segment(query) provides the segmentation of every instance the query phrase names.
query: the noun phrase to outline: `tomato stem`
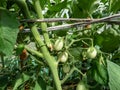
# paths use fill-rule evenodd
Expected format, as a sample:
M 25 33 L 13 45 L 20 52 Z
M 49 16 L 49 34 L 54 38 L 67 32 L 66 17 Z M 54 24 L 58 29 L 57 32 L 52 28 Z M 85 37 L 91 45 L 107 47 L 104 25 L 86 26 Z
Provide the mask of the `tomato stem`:
M 79 38 L 81 39 L 73 40 L 72 40 L 68 46 L 65 46 L 66 49 L 70 48 L 70 45 L 71 47 L 73 43 L 84 40 L 91 40 L 91 44 L 93 47 L 93 40 L 90 38 Z
M 41 58 L 43 58 L 43 54 L 37 51 L 32 49 L 29 47 L 25 46 L 25 49 L 31 53 L 40 57 Z
M 62 90 L 61 83 L 59 79 L 57 68 L 58 65 L 55 59 L 55 58 L 52 57 L 49 52 L 45 44 L 42 40 L 42 38 L 41 38 L 37 28 L 36 25 L 37 24 L 32 24 L 28 23 L 28 24 L 30 27 L 32 33 L 34 37 L 38 44 L 41 48 L 40 48 L 42 53 L 50 68 L 52 73 L 53 77 L 56 87 L 57 90 Z M 31 19 L 29 10 L 25 1 L 26 0 L 16 0 L 16 2 L 23 12 L 25 14 L 23 14 L 26 18 Z
M 79 68 L 74 67 L 76 71 L 78 71 L 82 76 L 86 75 L 82 73 L 81 70 L 77 69 Z
M 61 80 L 61 84 L 65 84 L 64 83 L 71 75 L 75 70 L 74 66 L 70 71 L 71 72 L 67 73 L 63 80 Z
M 5 64 L 4 59 L 4 55 L 2 54 L 0 55 L 1 57 L 2 68 L 4 68 Z
M 43 22 L 39 24 L 41 24 L 41 26 L 43 35 L 46 43 L 49 48 L 51 47 L 51 43 L 49 37 L 47 29 L 47 24 L 45 22 Z M 40 0 L 33 0 L 34 6 L 35 9 L 39 19 L 44 19 L 44 17 L 42 13 L 42 10 L 40 4 Z

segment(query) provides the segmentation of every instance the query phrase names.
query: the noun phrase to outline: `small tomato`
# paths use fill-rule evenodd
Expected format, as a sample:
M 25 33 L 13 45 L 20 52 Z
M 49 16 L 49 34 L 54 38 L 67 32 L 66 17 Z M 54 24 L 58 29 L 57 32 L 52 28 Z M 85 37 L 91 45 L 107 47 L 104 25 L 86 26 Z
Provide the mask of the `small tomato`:
M 59 37 L 56 41 L 54 47 L 56 51 L 60 51 L 63 47 L 64 43 L 64 39 L 61 37 Z
M 19 44 L 16 49 L 16 54 L 19 55 L 21 54 L 24 49 L 24 44 Z
M 64 73 L 68 73 L 70 70 L 70 65 L 68 64 L 63 65 L 63 69 L 62 67 Z

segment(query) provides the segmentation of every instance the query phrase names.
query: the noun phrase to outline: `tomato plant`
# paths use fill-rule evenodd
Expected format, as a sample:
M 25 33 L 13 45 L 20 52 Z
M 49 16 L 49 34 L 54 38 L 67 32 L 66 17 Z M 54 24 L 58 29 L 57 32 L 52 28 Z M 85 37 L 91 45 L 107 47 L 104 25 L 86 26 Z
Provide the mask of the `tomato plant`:
M 120 69 L 120 28 L 119 16 L 120 9 L 119 4 L 119 0 L 114 1 L 112 0 L 90 0 L 88 3 L 88 0 L 0 0 L 0 90 L 120 90 L 120 74 L 119 76 Z

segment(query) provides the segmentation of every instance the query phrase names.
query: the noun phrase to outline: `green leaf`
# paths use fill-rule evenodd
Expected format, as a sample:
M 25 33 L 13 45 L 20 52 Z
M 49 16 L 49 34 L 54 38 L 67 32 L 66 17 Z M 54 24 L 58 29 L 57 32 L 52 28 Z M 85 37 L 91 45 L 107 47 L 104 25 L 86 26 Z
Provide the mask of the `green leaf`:
M 5 7 L 6 5 L 6 0 L 0 0 L 0 7 Z
M 116 12 L 119 10 L 120 10 L 120 4 L 119 6 L 120 0 L 110 0 L 110 1 L 109 5 L 110 3 L 109 7 L 110 11 L 115 13 Z
M 87 11 L 91 11 L 90 10 L 94 4 L 94 2 L 97 0 L 90 0 L 88 3 L 88 0 L 77 0 L 79 4 L 78 4 L 80 8 L 81 8 Z
M 16 43 L 17 35 L 19 30 L 18 29 L 19 24 L 17 20 L 15 15 L 6 10 L 2 8 L 0 8 L 0 52 L 4 53 L 6 55 L 11 55 L 12 53 L 12 51 L 14 47 L 15 41 Z
M 40 76 L 38 76 L 37 81 L 39 85 L 42 89 L 40 90 L 46 90 L 46 84 L 42 77 Z M 36 90 L 38 90 L 37 88 Z
M 89 0 L 91 1 L 85 0 L 73 0 L 71 4 L 72 12 L 72 17 L 79 18 L 85 18 L 89 16 L 89 14 L 92 14 L 93 10 L 95 10 L 93 7 L 95 6 L 94 2 L 97 0 Z
M 48 0 L 39 0 L 40 2 L 41 7 L 44 8 L 45 4 L 48 3 Z
M 95 37 L 94 41 L 96 45 L 99 45 L 102 51 L 109 53 L 113 52 L 119 48 L 120 44 L 120 33 L 115 30 L 111 27 L 109 28 L 108 29 L 103 31 L 103 32 L 99 34 L 95 34 Z
M 77 2 L 74 0 L 71 4 L 72 13 L 72 17 L 75 18 L 87 17 L 86 13 L 83 13 L 83 11 L 80 7 L 79 9 Z
M 111 90 L 120 90 L 120 66 L 119 66 L 116 64 L 108 60 L 107 61 L 107 66 L 109 78 L 109 84 L 108 82 L 110 89 Z
M 17 80 L 13 88 L 13 90 L 18 90 L 18 87 L 23 84 L 25 83 L 25 81 L 29 80 L 30 77 L 27 75 L 23 73 L 22 73 L 21 77 L 18 79 Z
M 9 81 L 9 76 L 11 75 L 7 74 L 9 75 L 2 74 L 4 75 L 0 75 L 0 90 L 5 90 L 5 88 L 7 85 Z
M 50 7 L 49 10 L 54 12 L 58 12 L 65 8 L 66 8 L 67 2 L 67 0 L 66 0 L 62 2 L 57 4 Z
M 93 61 L 93 65 L 88 73 L 88 74 L 94 78 L 94 81 L 95 79 L 98 83 L 102 84 L 106 84 L 108 82 L 108 78 L 107 67 L 105 67 L 102 63 L 101 64 L 99 60 L 95 60 L 97 61 Z
M 34 90 L 43 90 L 40 85 L 39 85 L 37 81 L 36 81 L 35 85 Z
M 98 77 L 95 77 L 97 81 L 102 84 L 106 84 L 108 80 L 107 69 L 103 64 L 98 63 L 97 61 L 96 66 L 97 66 L 97 74 L 98 74 Z M 99 79 L 97 80 L 97 78 Z M 101 79 L 101 80 L 100 79 Z M 100 80 L 100 81 L 99 80 Z
M 75 47 L 77 48 L 70 48 L 69 50 L 72 56 L 74 56 L 75 60 L 82 60 L 82 54 L 81 56 L 82 52 L 82 51 L 80 47 Z

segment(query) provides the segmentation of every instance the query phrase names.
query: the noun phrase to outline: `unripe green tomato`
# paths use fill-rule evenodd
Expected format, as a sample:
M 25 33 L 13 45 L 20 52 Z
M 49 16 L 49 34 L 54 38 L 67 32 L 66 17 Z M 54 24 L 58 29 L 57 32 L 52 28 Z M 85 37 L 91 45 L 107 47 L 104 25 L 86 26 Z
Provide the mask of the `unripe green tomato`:
M 62 52 L 64 53 L 60 53 L 58 57 L 58 61 L 62 62 L 63 63 L 67 61 L 68 57 L 68 53 L 66 52 Z
M 24 44 L 19 44 L 16 49 L 16 53 L 17 55 L 21 54 L 24 48 Z
M 64 43 L 64 41 L 62 37 L 59 37 L 56 41 L 54 47 L 56 51 L 60 51 L 63 47 Z
M 70 65 L 68 64 L 63 65 L 63 69 L 62 67 L 64 73 L 68 73 L 70 70 Z
M 87 51 L 87 57 L 93 59 L 97 56 L 97 50 L 93 47 L 89 47 Z
M 89 90 L 85 83 L 82 81 L 80 81 L 77 86 L 76 89 L 77 90 Z

